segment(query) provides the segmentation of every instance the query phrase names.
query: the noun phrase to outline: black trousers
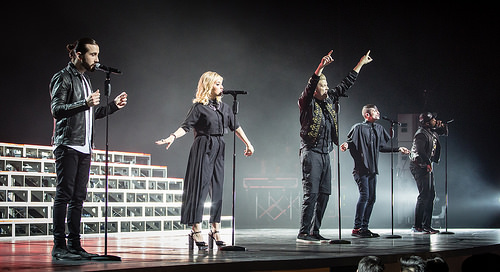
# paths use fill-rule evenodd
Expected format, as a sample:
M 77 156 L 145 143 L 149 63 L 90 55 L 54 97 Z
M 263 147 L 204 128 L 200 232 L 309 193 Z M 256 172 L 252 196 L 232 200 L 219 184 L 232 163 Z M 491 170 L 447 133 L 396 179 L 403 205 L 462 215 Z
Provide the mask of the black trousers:
M 204 205 L 208 195 L 210 196 L 211 200 L 210 214 L 209 223 L 217 223 L 221 222 L 222 205 L 223 195 L 225 142 L 222 136 L 216 136 L 198 135 L 195 139 L 190 151 L 184 183 L 181 210 L 181 223 L 191 225 L 202 222 L 203 217 Z
M 56 192 L 53 209 L 53 228 L 54 242 L 56 246 L 65 244 L 66 233 L 65 228 L 65 223 L 66 217 L 69 234 L 67 238 L 71 241 L 76 242 L 80 240 L 80 227 L 83 203 L 86 198 L 91 159 L 91 155 L 82 153 L 66 146 L 60 145 L 54 151 L 56 162 L 57 183 L 56 188 Z
M 301 224 L 299 233 L 314 234 L 318 234 L 331 192 L 331 167 L 329 154 L 319 153 L 305 149 L 302 149 L 300 154 L 303 178 L 302 176 L 303 194 L 304 192 L 301 215 Z
M 435 190 L 434 177 L 432 172 L 428 173 L 426 168 L 422 168 L 418 166 L 411 164 L 410 167 L 411 172 L 414 177 L 419 193 L 416 204 L 415 211 L 415 215 L 414 228 L 420 228 L 431 227 L 431 223 L 432 217 L 433 207 L 435 196 Z

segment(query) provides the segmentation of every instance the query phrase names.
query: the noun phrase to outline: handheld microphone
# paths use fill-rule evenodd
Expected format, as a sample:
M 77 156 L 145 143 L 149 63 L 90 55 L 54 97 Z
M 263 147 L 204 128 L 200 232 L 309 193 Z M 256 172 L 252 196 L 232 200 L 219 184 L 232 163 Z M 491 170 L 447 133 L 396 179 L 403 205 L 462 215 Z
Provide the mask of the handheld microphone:
M 247 91 L 235 90 L 223 90 L 223 94 L 237 95 L 240 94 L 247 94 Z
M 116 74 L 122 74 L 122 72 L 118 69 L 111 67 L 105 66 L 99 63 L 96 63 L 95 66 L 96 69 L 101 71 Z
M 386 116 L 381 116 L 381 118 L 394 124 L 402 125 L 400 124 L 402 123 L 393 120 L 391 119 Z

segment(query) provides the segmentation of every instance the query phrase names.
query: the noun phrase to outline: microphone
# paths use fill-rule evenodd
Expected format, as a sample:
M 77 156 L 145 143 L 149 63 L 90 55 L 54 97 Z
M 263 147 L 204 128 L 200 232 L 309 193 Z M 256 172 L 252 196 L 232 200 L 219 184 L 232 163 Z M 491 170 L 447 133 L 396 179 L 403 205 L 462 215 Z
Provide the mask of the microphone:
M 247 91 L 235 90 L 223 90 L 223 94 L 237 95 L 240 94 L 247 94 Z
M 402 123 L 393 120 L 389 118 L 386 116 L 382 116 L 381 118 L 394 124 L 402 125 L 400 124 Z
M 95 66 L 96 69 L 102 71 L 115 74 L 122 74 L 122 72 L 118 69 L 111 67 L 105 66 L 99 63 L 96 63 Z

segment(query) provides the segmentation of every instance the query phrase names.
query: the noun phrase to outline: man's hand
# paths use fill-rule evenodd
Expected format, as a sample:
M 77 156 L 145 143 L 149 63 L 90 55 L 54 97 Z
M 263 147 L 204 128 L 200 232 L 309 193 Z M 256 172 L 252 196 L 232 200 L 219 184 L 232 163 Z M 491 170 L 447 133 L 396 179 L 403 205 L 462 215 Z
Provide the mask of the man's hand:
M 331 55 L 333 52 L 333 50 L 331 50 L 327 55 L 323 57 L 315 72 L 316 75 L 319 76 L 321 75 L 324 68 L 325 67 L 334 61 L 334 60 Z
M 115 98 L 114 101 L 118 108 L 120 109 L 126 106 L 127 102 L 127 98 L 128 96 L 126 92 L 123 92 Z
M 356 66 L 353 70 L 359 73 L 363 65 L 367 64 L 373 61 L 373 60 L 369 55 L 371 51 L 372 50 L 368 50 L 368 51 L 360 60 Z
M 86 103 L 89 107 L 93 107 L 94 106 L 99 105 L 100 101 L 100 93 L 98 89 L 97 91 L 89 95 L 86 99 Z
M 366 55 L 363 56 L 360 60 L 360 62 L 362 65 L 370 63 L 370 62 L 374 60 L 369 56 L 369 55 L 371 51 L 372 50 L 369 50 Z
M 323 68 L 333 62 L 334 60 L 331 55 L 333 52 L 333 50 L 331 50 L 327 55 L 323 57 L 321 61 L 320 66 Z
M 344 152 L 348 149 L 348 144 L 349 143 L 345 142 L 340 146 L 341 151 Z
M 410 153 L 410 150 L 408 148 L 404 147 L 399 147 L 399 152 L 401 152 L 401 153 L 406 155 Z

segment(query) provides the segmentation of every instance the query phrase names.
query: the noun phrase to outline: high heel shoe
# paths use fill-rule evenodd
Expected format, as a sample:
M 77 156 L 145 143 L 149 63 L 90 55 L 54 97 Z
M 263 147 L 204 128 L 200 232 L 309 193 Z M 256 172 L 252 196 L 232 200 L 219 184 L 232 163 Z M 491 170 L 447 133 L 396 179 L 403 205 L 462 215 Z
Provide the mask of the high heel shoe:
M 206 250 L 207 248 L 207 244 L 203 241 L 196 241 L 194 237 L 194 235 L 201 233 L 201 231 L 195 232 L 192 231 L 188 236 L 189 237 L 188 242 L 189 240 L 189 250 L 193 250 L 194 249 L 194 245 L 196 242 L 196 246 L 197 244 L 199 250 Z
M 213 249 L 214 245 L 214 240 L 218 247 L 224 246 L 226 245 L 224 241 L 220 240 L 216 240 L 215 234 L 220 232 L 218 231 L 210 231 L 210 233 L 208 235 L 209 245 L 209 249 Z

